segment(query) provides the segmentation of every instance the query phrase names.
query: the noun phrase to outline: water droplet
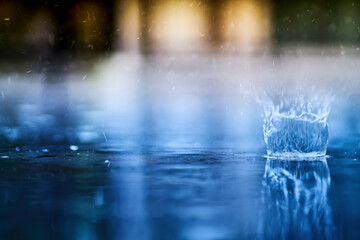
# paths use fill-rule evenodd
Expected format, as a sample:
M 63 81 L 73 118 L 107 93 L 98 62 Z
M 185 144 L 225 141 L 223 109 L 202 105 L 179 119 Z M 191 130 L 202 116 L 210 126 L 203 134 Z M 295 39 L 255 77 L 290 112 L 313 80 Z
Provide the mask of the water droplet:
M 111 163 L 109 160 L 105 160 L 104 163 L 105 163 L 107 167 L 109 167 Z
M 70 148 L 70 150 L 75 151 L 76 151 L 80 148 L 79 147 L 75 145 L 71 145 Z

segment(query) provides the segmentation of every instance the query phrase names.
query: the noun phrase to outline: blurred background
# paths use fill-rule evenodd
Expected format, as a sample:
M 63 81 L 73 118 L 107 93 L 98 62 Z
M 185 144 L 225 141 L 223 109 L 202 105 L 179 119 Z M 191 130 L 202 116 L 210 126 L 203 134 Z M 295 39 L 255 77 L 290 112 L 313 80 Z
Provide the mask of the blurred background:
M 13 0 L 0 2 L 0 85 L 1 95 L 0 136 L 3 144 L 17 145 L 22 144 L 106 143 L 134 138 L 135 144 L 148 138 L 166 144 L 205 145 L 221 142 L 235 146 L 258 147 L 263 148 L 261 106 L 258 101 L 259 95 L 267 95 L 271 91 L 280 92 L 292 87 L 298 96 L 310 91 L 322 101 L 328 101 L 336 95 L 339 108 L 333 108 L 332 140 L 346 132 L 353 133 L 358 130 L 357 117 L 344 115 L 352 107 L 349 99 L 357 89 L 359 42 L 360 1 L 327 1 L 237 0 L 217 1 L 213 0 L 195 1 L 186 0 L 168 1 L 127 0 L 101 1 L 23 1 Z
M 357 13 L 360 6 L 358 1 L 296 1 L 292 3 L 279 0 L 253 0 L 217 1 L 213 0 L 195 1 L 186 0 L 174 1 L 133 1 L 128 0 L 100 1 L 39 1 L 1 1 L 1 45 L 2 57 L 12 59 L 37 57 L 59 51 L 67 51 L 80 58 L 85 54 L 96 55 L 127 51 L 139 52 L 143 54 L 173 52 L 233 52 L 241 53 L 248 52 L 261 54 L 265 51 L 276 52 L 277 48 L 285 45 L 304 44 L 327 45 L 345 44 L 351 46 L 357 42 L 359 37 L 359 18 Z
M 359 18 L 357 13 L 360 7 L 358 1 L 296 1 L 292 3 L 279 0 L 253 0 L 217 1 L 213 0 L 195 1 L 186 0 L 174 1 L 135 1 L 125 0 L 103 1 L 39 1 L 1 1 L 1 45 L 2 57 L 9 59 L 44 57 L 51 52 L 67 51 L 80 58 L 85 54 L 92 55 L 107 55 L 111 53 L 128 51 L 139 52 L 143 54 L 173 52 L 214 52 L 223 53 L 228 52 L 261 54 L 265 51 L 275 52 L 283 45 L 305 44 L 326 45 L 330 46 L 340 44 L 345 44 L 351 46 L 357 42 L 359 37 Z
M 92 239 L 173 239 L 287 239 L 356 238 L 359 234 L 357 224 L 360 220 L 359 144 L 360 140 L 360 80 L 360 1 L 338 0 L 112 0 L 0 0 L 0 239 L 7 239 Z M 265 158 L 266 150 L 263 136 L 264 108 L 277 103 L 298 107 L 317 114 L 329 111 L 329 157 L 312 162 L 282 161 Z
M 154 0 L 80 1 L 1 1 L 0 16 L 1 116 L 0 121 L 2 142 L 11 144 L 44 142 L 57 144 L 66 142 L 81 143 L 103 141 L 109 138 L 117 141 L 123 136 L 167 136 L 165 142 L 187 142 L 191 144 L 207 144 L 211 142 L 233 139 L 254 139 L 250 146 L 262 146 L 262 130 L 261 107 L 256 101 L 258 95 L 291 87 L 306 92 L 314 88 L 325 90 L 314 94 L 321 96 L 325 93 L 327 99 L 340 92 L 348 97 L 356 82 L 359 50 L 359 18 L 360 1 L 299 1 L 291 2 L 278 0 L 192 1 L 188 0 L 166 1 Z M 341 117 L 333 134 L 344 133 L 345 124 L 341 125 Z M 359 127 L 353 121 L 350 132 Z

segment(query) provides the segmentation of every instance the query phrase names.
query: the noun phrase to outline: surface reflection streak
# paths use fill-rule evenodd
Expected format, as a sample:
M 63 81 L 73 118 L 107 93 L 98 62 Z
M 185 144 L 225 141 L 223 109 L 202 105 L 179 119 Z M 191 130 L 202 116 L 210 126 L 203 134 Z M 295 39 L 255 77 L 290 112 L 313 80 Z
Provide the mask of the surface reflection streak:
M 338 239 L 332 217 L 332 210 L 328 201 L 328 191 L 330 187 L 331 180 L 326 158 L 321 158 L 314 161 L 307 161 L 271 159 L 267 159 L 263 181 L 263 199 L 264 207 L 262 214 L 262 222 L 259 226 L 259 233 L 261 237 L 281 239 Z

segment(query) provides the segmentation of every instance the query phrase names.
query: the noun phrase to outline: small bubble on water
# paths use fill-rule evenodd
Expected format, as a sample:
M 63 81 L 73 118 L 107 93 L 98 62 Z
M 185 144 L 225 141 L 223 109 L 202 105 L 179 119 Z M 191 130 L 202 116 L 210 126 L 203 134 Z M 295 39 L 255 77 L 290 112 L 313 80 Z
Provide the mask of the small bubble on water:
M 14 149 L 18 152 L 21 150 L 19 149 L 21 148 L 17 147 Z
M 75 151 L 76 151 L 80 148 L 79 147 L 75 145 L 71 145 L 70 148 L 70 150 Z
M 45 148 L 46 149 L 42 149 L 42 152 L 46 153 L 50 151 L 49 150 Z

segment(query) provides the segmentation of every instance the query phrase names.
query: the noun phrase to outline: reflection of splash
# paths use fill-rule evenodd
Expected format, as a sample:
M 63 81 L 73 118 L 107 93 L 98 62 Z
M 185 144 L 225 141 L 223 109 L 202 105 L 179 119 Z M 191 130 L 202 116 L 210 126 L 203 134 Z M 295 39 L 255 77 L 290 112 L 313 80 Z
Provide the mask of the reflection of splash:
M 335 237 L 335 228 L 332 220 L 331 211 L 327 198 L 327 193 L 330 186 L 330 174 L 325 157 L 318 160 L 320 161 L 284 161 L 272 159 L 268 159 L 266 165 L 263 182 L 264 186 L 263 197 L 264 205 L 263 220 L 259 227 L 259 231 L 260 237 L 271 238 L 287 238 L 316 239 L 321 238 L 330 239 Z

